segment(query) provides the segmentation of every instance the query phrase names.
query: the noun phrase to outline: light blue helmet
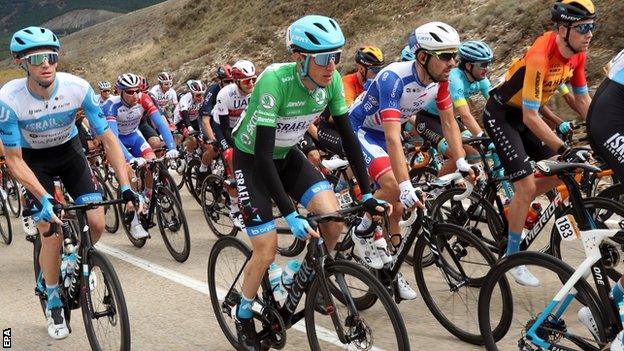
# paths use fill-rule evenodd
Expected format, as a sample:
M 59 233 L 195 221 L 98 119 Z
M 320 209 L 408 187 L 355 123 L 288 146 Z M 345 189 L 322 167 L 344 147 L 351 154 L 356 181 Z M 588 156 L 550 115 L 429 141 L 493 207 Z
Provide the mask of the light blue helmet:
M 491 49 L 485 42 L 481 41 L 468 41 L 461 44 L 459 50 L 459 54 L 462 61 L 469 62 L 488 62 L 493 60 L 493 53 Z
M 289 51 L 293 52 L 314 53 L 334 51 L 344 46 L 345 42 L 344 36 L 337 22 L 333 19 L 328 17 L 317 15 L 309 15 L 301 18 L 292 23 L 287 30 L 286 37 L 286 44 Z
M 415 56 L 409 45 L 406 45 L 401 52 L 401 61 L 411 61 L 415 60 Z
M 35 26 L 31 26 L 20 30 L 13 34 L 10 44 L 10 50 L 12 54 L 18 55 L 32 49 L 46 47 L 53 49 L 53 50 L 58 51 L 60 47 L 60 42 L 57 36 L 51 31 L 45 28 Z

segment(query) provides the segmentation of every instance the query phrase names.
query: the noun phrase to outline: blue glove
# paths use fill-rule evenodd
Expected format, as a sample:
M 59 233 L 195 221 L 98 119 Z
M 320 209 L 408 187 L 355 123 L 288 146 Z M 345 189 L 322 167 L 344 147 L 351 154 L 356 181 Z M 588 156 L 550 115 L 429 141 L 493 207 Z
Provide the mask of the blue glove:
M 295 237 L 301 240 L 305 240 L 308 235 L 308 229 L 311 229 L 310 224 L 295 211 L 284 217 L 286 219 L 287 223 Z
M 54 214 L 54 206 L 57 202 L 50 194 L 46 194 L 41 197 L 40 202 L 42 208 L 38 211 L 34 212 L 32 215 L 33 220 L 37 223 L 43 221 L 50 222 Z
M 563 136 L 562 137 L 566 135 L 572 131 L 573 126 L 572 122 L 562 122 L 562 123 L 558 125 L 557 129 L 559 136 Z
M 362 201 L 364 209 L 369 213 L 375 215 L 384 213 L 377 210 L 378 205 L 379 206 L 383 206 L 385 210 L 387 202 L 381 199 L 376 199 L 378 198 L 373 197 L 373 195 L 369 193 L 365 193 L 367 194 L 362 195 Z

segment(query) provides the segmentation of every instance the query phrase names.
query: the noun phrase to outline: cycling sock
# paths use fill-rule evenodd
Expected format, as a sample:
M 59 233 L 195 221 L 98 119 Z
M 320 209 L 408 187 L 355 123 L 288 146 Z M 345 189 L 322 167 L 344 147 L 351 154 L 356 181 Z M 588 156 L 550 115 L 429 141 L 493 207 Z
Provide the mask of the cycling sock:
M 613 287 L 612 289 L 612 293 L 613 299 L 616 305 L 618 305 L 623 300 L 624 296 L 624 288 L 619 280 Z
M 251 309 L 252 305 L 254 299 L 249 299 L 245 297 L 245 296 L 241 294 L 241 299 L 238 308 L 237 313 L 237 317 L 240 319 L 250 319 L 253 317 L 253 313 Z
M 54 308 L 58 308 L 63 307 L 62 301 L 60 299 L 59 292 L 59 288 L 58 284 L 54 284 L 56 285 L 48 285 L 46 291 L 47 289 L 47 294 L 48 298 L 47 303 L 47 309 L 50 310 Z
M 360 231 L 364 231 L 368 229 L 372 224 L 372 220 L 369 214 L 367 213 L 365 213 L 363 217 L 362 216 L 361 221 L 357 227 L 357 230 Z
M 133 227 L 137 225 L 141 225 L 140 224 L 137 213 L 136 212 L 135 210 L 134 214 L 131 224 L 132 228 Z
M 509 231 L 508 242 L 507 250 L 506 252 L 506 256 L 508 256 L 515 253 L 519 251 L 522 234 L 523 233 L 516 233 Z
M 235 213 L 236 212 L 240 212 L 240 210 L 238 206 L 238 201 L 237 197 L 234 197 L 230 196 L 230 211 Z

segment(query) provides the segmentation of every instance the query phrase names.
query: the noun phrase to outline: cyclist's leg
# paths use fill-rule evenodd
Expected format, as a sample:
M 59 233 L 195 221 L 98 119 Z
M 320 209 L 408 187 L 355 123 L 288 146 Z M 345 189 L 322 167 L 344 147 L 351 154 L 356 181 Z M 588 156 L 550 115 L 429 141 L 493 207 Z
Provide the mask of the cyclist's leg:
M 338 210 L 338 205 L 336 197 L 329 182 L 325 179 L 318 169 L 313 166 L 306 158 L 300 150 L 293 148 L 287 156 L 280 172 L 280 177 L 285 189 L 294 199 L 298 199 L 300 204 L 310 211 L 316 214 L 327 214 Z M 328 250 L 333 249 L 342 231 L 343 227 L 342 223 L 336 222 L 328 222 L 320 225 Z M 294 173 L 292 170 L 298 170 Z
M 152 149 L 154 150 L 162 148 L 164 144 L 161 140 L 158 133 L 151 125 L 147 120 L 142 120 L 139 126 L 139 130 L 144 137 L 147 141 Z

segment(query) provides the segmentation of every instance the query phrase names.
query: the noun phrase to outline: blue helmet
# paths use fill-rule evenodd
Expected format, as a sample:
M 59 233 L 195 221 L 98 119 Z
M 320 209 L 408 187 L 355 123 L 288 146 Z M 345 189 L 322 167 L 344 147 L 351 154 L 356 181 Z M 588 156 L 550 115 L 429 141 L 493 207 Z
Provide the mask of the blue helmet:
M 401 54 L 401 61 L 411 61 L 415 60 L 415 56 L 409 45 L 407 45 L 402 49 Z
M 468 41 L 461 44 L 459 50 L 459 54 L 462 61 L 469 62 L 488 62 L 493 60 L 493 53 L 491 49 L 485 42 L 481 41 Z
M 56 51 L 60 48 L 60 42 L 57 36 L 51 31 L 45 28 L 35 26 L 31 26 L 20 30 L 13 34 L 10 44 L 10 50 L 12 54 L 19 54 L 32 49 L 44 47 L 48 47 Z
M 286 44 L 289 51 L 294 52 L 312 53 L 327 52 L 339 49 L 344 46 L 345 42 L 344 36 L 337 22 L 333 19 L 328 17 L 317 15 L 309 15 L 301 18 L 292 23 L 287 30 L 286 37 Z

